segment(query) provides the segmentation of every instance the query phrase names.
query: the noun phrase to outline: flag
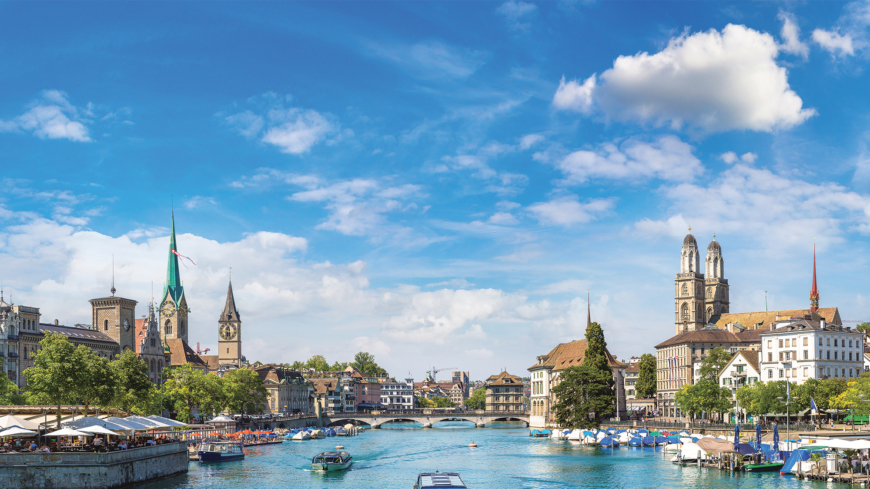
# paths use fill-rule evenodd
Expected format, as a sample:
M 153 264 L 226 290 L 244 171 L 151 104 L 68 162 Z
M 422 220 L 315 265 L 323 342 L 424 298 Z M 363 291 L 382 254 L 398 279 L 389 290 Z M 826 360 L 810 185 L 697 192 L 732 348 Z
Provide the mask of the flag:
M 193 265 L 197 265 L 193 261 L 193 260 L 186 256 L 182 255 L 175 250 L 176 249 L 171 249 L 171 252 L 178 257 L 181 258 L 189 260 Z M 186 263 L 185 265 L 183 260 L 180 262 L 187 268 Z
M 818 414 L 818 408 L 812 397 L 811 398 L 811 406 L 810 406 L 813 411 L 815 411 L 816 414 Z
M 790 382 L 787 381 L 787 394 L 786 399 L 787 397 L 787 402 L 791 401 L 790 400 Z

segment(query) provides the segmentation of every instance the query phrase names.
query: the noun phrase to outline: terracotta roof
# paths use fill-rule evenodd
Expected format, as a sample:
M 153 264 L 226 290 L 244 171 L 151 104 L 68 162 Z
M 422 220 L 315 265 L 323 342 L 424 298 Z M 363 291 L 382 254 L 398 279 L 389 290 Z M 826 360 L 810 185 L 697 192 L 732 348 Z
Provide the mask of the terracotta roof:
M 627 369 L 626 367 L 626 372 L 639 372 L 639 363 L 634 363 L 636 364 L 630 365 Z
M 810 309 L 765 311 L 738 313 L 729 313 L 721 314 L 715 324 L 720 328 L 724 328 L 727 323 L 737 323 L 741 324 L 748 329 L 765 328 L 769 328 L 769 325 L 776 322 L 777 315 L 782 319 L 794 317 L 802 317 L 810 314 Z M 837 307 L 831 307 L 827 308 L 820 308 L 817 313 L 824 318 L 827 322 L 842 325 L 842 321 Z
M 745 331 L 737 334 L 725 330 L 709 328 L 695 331 L 691 331 L 679 334 L 655 346 L 656 349 L 664 347 L 689 343 L 728 343 L 737 344 L 741 343 L 745 344 L 756 343 L 760 343 L 760 335 Z
M 181 366 L 186 364 L 190 364 L 195 368 L 200 368 L 207 369 L 208 365 L 182 338 L 174 338 L 165 340 L 171 352 L 170 361 L 170 366 Z
M 759 367 L 759 357 L 758 359 L 759 352 L 756 350 L 741 350 L 736 352 L 728 362 L 718 374 L 717 377 L 722 375 L 722 374 L 731 364 L 738 356 L 742 356 L 750 367 L 754 369 L 756 373 L 760 375 L 761 371 Z
M 313 385 L 316 394 L 325 394 L 330 391 L 335 391 L 339 385 L 339 380 L 335 378 L 319 378 L 315 379 L 308 379 Z
M 561 343 L 554 348 L 551 352 L 544 356 L 543 362 L 532 366 L 528 370 L 544 367 L 550 368 L 554 371 L 560 371 L 569 367 L 582 365 L 588 345 L 586 339 L 582 339 L 566 343 Z M 625 368 L 626 364 L 619 361 L 611 355 L 609 351 L 605 350 L 608 363 L 611 368 Z
M 220 366 L 219 359 L 219 355 L 199 355 L 202 361 L 206 363 L 209 371 L 217 371 Z
M 497 386 L 506 385 L 514 386 L 518 385 L 522 386 L 522 380 L 520 377 L 510 374 L 506 372 L 502 372 L 496 376 L 491 376 L 490 379 L 494 379 L 487 382 L 487 385 L 493 385 Z
M 288 368 L 271 364 L 266 364 L 259 367 L 251 367 L 260 377 L 264 382 L 269 381 L 276 383 L 292 383 L 294 379 L 299 379 L 304 382 L 304 378 L 300 372 L 296 370 L 292 370 Z

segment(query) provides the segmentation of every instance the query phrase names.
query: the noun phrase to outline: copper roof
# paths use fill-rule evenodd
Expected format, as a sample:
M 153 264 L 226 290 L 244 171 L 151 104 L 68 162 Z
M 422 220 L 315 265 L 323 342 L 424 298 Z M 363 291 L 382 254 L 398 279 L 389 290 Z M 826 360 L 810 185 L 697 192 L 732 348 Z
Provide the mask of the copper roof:
M 727 323 L 739 323 L 748 329 L 769 328 L 770 323 L 775 323 L 778 315 L 781 319 L 787 319 L 793 317 L 803 317 L 810 314 L 810 309 L 799 309 L 795 310 L 763 311 L 739 313 L 729 313 L 721 314 L 715 324 L 720 328 L 724 328 Z M 833 324 L 842 325 L 842 321 L 837 307 L 819 308 L 818 314 L 828 322 Z
M 536 368 L 550 368 L 554 371 L 560 371 L 569 367 L 582 365 L 588 345 L 586 339 L 582 339 L 566 343 L 561 343 L 547 354 L 543 356 L 543 362 L 532 366 L 529 370 Z M 605 352 L 610 368 L 624 368 L 626 364 L 619 361 L 611 355 L 609 351 L 605 348 Z
M 46 324 L 40 323 L 38 329 L 38 333 L 43 335 L 47 332 L 63 334 L 74 341 L 93 341 L 118 344 L 115 340 L 103 333 L 95 330 L 70 326 Z
M 210 366 L 181 338 L 173 338 L 165 340 L 171 351 L 170 362 L 170 366 L 180 366 L 189 364 L 195 368 L 202 368 L 206 369 Z

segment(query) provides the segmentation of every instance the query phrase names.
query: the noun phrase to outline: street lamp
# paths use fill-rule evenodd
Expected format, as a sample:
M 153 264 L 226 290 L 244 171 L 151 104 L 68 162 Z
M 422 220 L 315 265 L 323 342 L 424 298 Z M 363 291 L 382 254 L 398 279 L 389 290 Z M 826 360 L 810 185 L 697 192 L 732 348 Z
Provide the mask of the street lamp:
M 791 398 L 785 399 L 785 403 L 787 408 L 787 420 L 786 424 L 787 430 L 786 441 L 788 444 L 789 438 L 790 440 L 789 427 L 789 405 L 798 399 L 796 396 L 795 398 Z M 781 401 L 785 398 L 781 397 L 776 398 Z

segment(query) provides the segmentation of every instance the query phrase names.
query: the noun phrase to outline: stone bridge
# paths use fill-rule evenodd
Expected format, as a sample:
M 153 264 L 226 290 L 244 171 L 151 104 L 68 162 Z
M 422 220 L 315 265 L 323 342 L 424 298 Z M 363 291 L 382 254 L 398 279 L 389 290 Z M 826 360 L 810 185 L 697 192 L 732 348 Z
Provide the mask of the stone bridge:
M 322 421 L 324 426 L 341 426 L 349 423 L 354 425 L 369 424 L 374 429 L 379 429 L 384 424 L 394 422 L 416 422 L 422 424 L 424 428 L 432 428 L 434 423 L 442 421 L 465 421 L 473 423 L 479 428 L 486 427 L 487 423 L 502 421 L 518 421 L 529 425 L 529 415 L 522 412 L 485 412 L 481 411 L 446 413 L 438 412 L 431 412 L 427 410 L 422 413 L 417 412 L 405 414 L 401 413 L 377 413 L 369 414 L 347 413 L 336 413 L 324 415 Z

